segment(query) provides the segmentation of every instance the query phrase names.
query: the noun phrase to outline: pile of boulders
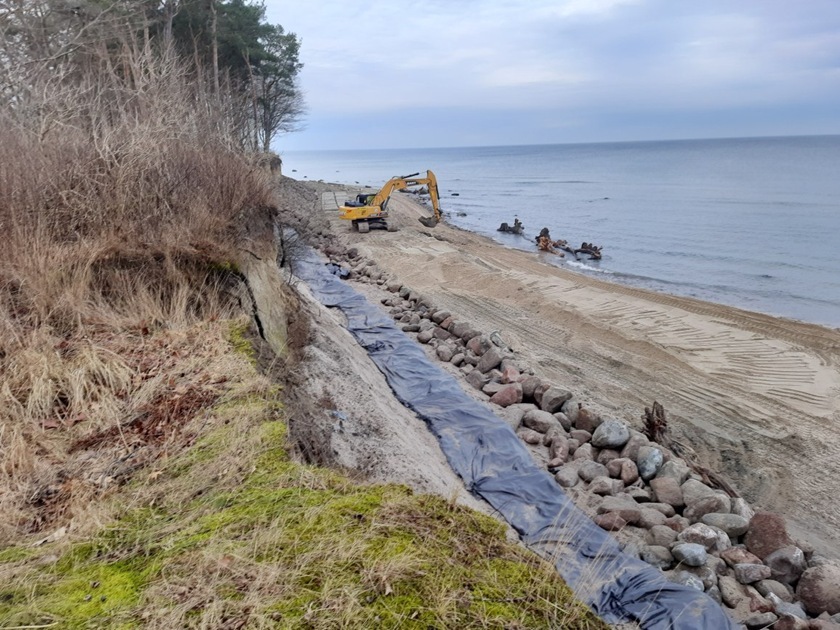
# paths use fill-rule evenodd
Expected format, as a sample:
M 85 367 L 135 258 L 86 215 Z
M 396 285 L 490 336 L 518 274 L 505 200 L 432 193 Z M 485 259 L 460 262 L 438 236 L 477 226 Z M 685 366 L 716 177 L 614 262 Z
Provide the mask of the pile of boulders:
M 390 293 L 381 300 L 401 329 L 432 349 L 434 357 L 459 369 L 467 383 L 491 403 L 560 484 L 600 527 L 616 533 L 627 551 L 665 572 L 670 580 L 701 590 L 729 609 L 733 617 L 748 628 L 840 630 L 840 564 L 817 554 L 807 543 L 791 538 L 782 517 L 772 512 L 754 512 L 745 500 L 712 487 L 681 458 L 621 420 L 604 417 L 575 399 L 571 391 L 538 377 L 530 367 L 522 364 L 498 333 L 485 334 L 390 277 L 354 251 L 331 256 L 355 280 L 380 285 Z

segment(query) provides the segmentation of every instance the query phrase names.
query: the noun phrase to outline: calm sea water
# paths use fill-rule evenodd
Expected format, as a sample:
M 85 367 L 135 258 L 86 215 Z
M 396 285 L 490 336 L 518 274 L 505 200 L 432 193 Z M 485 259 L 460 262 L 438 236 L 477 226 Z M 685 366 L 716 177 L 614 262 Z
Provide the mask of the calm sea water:
M 291 152 L 284 155 L 284 173 L 295 178 L 379 186 L 392 176 L 432 169 L 437 174 L 446 219 L 457 226 L 490 236 L 506 246 L 534 250 L 533 238 L 542 227 L 549 227 L 552 237 L 567 239 L 572 245 L 587 241 L 603 246 L 603 259 L 598 262 L 557 259 L 556 264 L 608 280 L 840 328 L 840 136 L 805 137 L 398 150 Z M 512 224 L 516 215 L 524 223 L 528 239 L 495 231 L 503 220 Z

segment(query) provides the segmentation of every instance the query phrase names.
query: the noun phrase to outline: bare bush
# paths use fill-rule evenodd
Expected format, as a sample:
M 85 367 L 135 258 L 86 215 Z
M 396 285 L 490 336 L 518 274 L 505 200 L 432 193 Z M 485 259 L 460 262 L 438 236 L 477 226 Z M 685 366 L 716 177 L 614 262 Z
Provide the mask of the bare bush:
M 29 83 L 0 107 L 0 229 L 5 241 L 0 253 L 0 509 L 6 516 L 0 529 L 0 546 L 16 533 L 34 532 L 72 518 L 86 500 L 104 490 L 108 480 L 177 444 L 184 427 L 217 397 L 213 383 L 225 376 L 217 346 L 207 347 L 200 334 L 218 341 L 226 326 L 216 323 L 237 313 L 240 294 L 236 264 L 242 219 L 274 206 L 271 178 L 240 150 L 237 124 L 230 116 L 225 96 L 207 93 L 176 60 L 130 38 L 113 36 L 106 47 L 86 49 L 85 67 L 48 63 L 54 72 L 46 73 L 34 60 L 15 74 Z

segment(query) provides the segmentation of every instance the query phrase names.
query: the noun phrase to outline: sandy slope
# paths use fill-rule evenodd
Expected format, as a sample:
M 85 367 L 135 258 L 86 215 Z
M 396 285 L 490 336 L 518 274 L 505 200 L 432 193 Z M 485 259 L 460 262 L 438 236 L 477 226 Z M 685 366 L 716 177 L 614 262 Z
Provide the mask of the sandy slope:
M 334 211 L 328 211 L 335 232 L 405 283 L 433 298 L 434 302 L 485 330 L 499 329 L 505 339 L 543 375 L 572 389 L 578 398 L 639 425 L 643 407 L 658 399 L 669 413 L 673 432 L 693 447 L 709 466 L 726 474 L 748 499 L 760 507 L 785 513 L 794 532 L 833 556 L 840 545 L 840 441 L 836 440 L 840 419 L 840 331 L 684 298 L 673 297 L 599 281 L 549 265 L 549 255 L 505 249 L 490 240 L 443 224 L 432 230 L 417 223 L 416 216 L 429 213 L 404 195 L 393 195 L 389 210 L 400 232 L 353 233 Z

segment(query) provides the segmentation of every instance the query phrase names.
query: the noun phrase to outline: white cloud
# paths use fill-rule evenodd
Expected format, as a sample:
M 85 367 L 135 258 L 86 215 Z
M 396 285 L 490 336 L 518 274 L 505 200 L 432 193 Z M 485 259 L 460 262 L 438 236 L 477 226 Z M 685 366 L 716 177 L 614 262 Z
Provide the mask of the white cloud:
M 837 75 L 840 64 L 840 4 L 832 0 L 812 0 L 807 9 L 781 0 L 708 0 L 698 3 L 651 0 L 424 0 L 417 2 L 312 0 L 305 4 L 267 0 L 269 19 L 302 36 L 303 83 L 311 116 L 392 112 L 403 109 L 446 108 L 558 112 L 567 120 L 592 120 L 591 112 L 622 106 L 635 111 L 719 111 L 732 107 L 763 107 L 820 101 L 840 105 Z

